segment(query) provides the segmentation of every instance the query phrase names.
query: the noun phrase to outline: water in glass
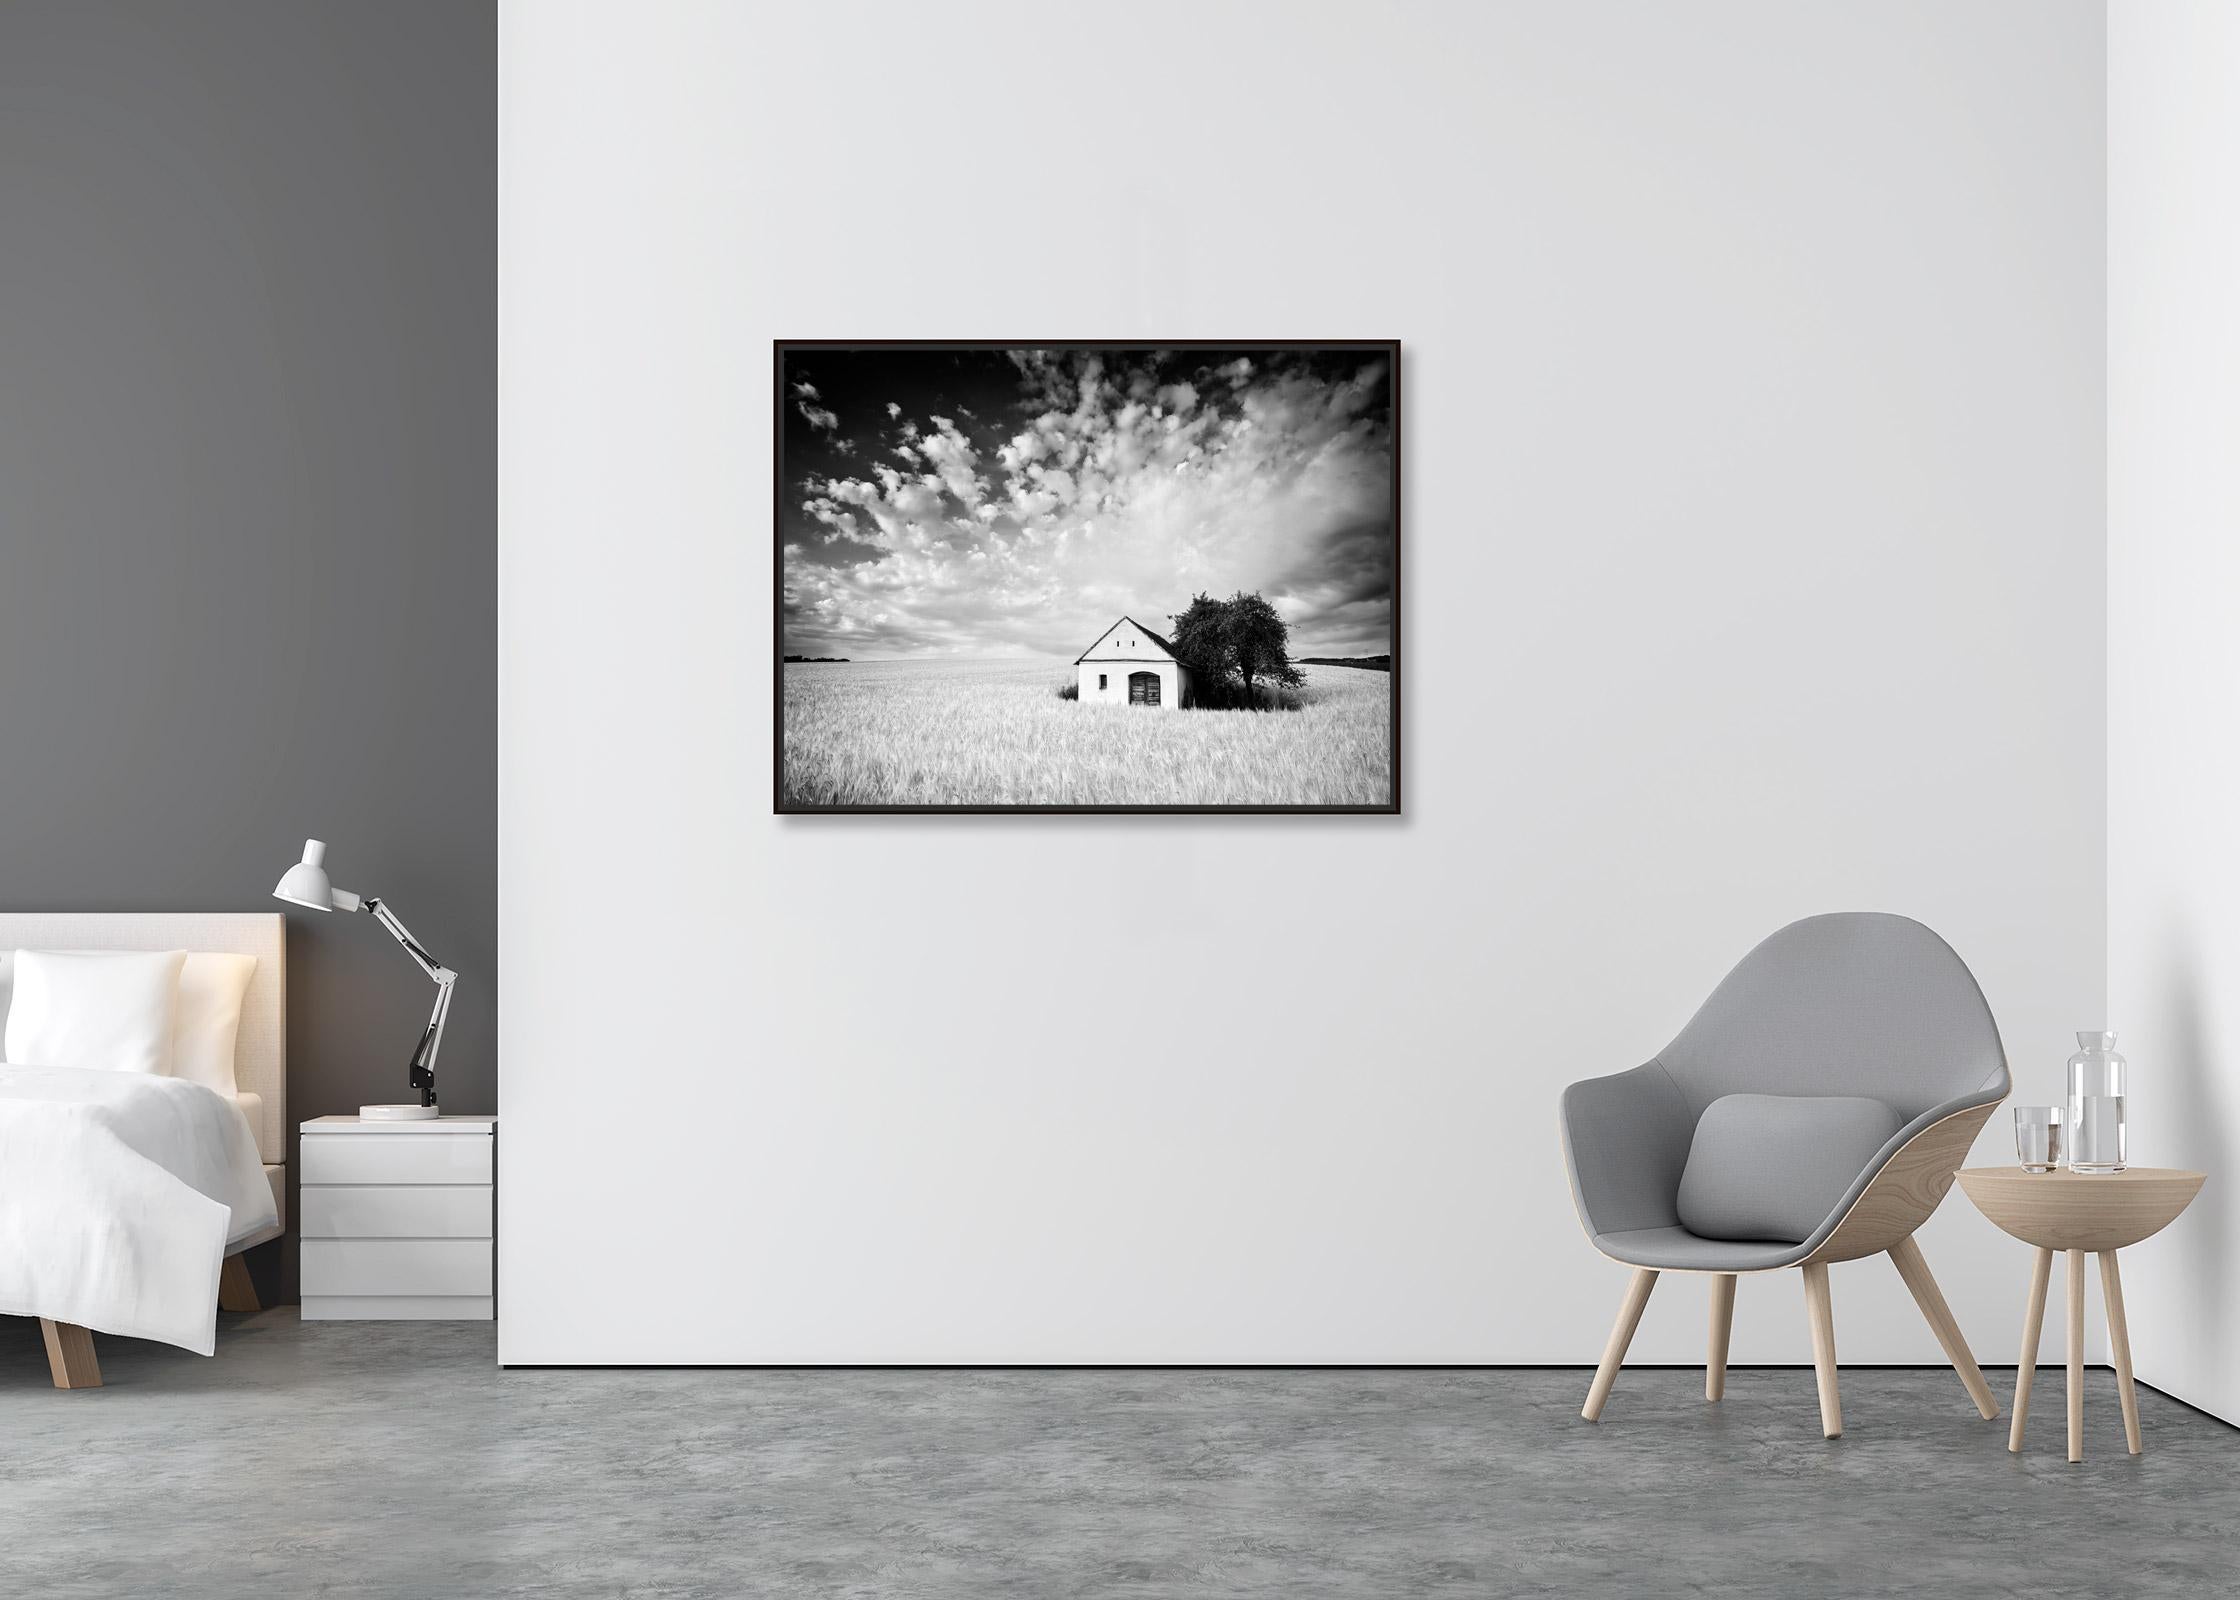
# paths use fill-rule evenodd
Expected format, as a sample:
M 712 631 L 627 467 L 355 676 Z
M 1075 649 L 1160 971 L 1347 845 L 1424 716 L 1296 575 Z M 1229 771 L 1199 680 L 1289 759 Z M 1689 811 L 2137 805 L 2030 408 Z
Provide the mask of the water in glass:
M 2125 1131 L 2126 1059 L 2115 1050 L 2116 1034 L 2111 1031 L 2083 1031 L 2076 1035 L 2080 1048 L 2068 1061 L 2067 1139 L 2070 1171 L 2102 1175 L 2122 1171 L 2126 1163 Z
M 2059 1167 L 2065 1157 L 2062 1140 L 2063 1108 L 2052 1106 L 2018 1106 L 2013 1109 L 2018 1155 L 2024 1170 L 2034 1173 L 2047 1173 Z

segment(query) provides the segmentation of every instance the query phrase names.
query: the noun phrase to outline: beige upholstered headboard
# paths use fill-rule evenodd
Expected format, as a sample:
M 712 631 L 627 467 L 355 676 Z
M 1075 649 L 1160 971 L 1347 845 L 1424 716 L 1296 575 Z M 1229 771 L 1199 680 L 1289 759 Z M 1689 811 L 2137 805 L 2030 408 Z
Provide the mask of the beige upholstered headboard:
M 236 1087 L 262 1101 L 252 1121 L 262 1161 L 269 1166 L 283 1163 L 287 1122 L 285 1036 L 285 918 L 277 912 L 151 913 L 71 913 L 0 912 L 0 952 L 10 956 L 15 949 L 70 950 L 178 950 L 235 953 L 255 956 L 257 964 L 244 998 L 235 1051 Z M 5 964 L 0 962 L 0 1017 L 4 1017 L 8 998 Z

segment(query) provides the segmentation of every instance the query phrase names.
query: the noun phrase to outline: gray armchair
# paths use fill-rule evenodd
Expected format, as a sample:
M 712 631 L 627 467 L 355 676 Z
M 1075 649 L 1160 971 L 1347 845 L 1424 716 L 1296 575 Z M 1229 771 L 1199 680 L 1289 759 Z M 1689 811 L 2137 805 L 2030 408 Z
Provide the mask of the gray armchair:
M 1996 1404 L 1912 1236 L 1942 1200 L 1976 1135 L 2011 1085 L 1998 1030 L 1974 978 L 1949 945 L 1922 924 L 1891 914 L 1849 913 L 1808 918 L 1774 933 L 1740 962 L 1664 1052 L 1637 1069 L 1570 1085 L 1561 1102 L 1566 1153 L 1580 1219 L 1596 1249 L 1635 1270 L 1582 1414 L 1598 1421 L 1642 1312 L 1661 1272 L 1711 1274 L 1713 1294 L 1706 1399 L 1721 1399 L 1737 1274 L 1802 1268 L 1826 1437 L 1842 1433 L 1827 1266 L 1887 1251 L 1983 1416 L 1995 1417 Z

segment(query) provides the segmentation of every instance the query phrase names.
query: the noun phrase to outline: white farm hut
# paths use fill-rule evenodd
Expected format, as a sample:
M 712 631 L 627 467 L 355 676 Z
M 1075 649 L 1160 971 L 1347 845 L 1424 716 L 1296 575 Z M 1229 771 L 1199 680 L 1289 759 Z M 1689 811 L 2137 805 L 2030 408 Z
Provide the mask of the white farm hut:
M 1167 640 L 1123 616 L 1077 660 L 1079 703 L 1179 708 L 1186 704 L 1191 688 L 1190 671 L 1178 658 Z

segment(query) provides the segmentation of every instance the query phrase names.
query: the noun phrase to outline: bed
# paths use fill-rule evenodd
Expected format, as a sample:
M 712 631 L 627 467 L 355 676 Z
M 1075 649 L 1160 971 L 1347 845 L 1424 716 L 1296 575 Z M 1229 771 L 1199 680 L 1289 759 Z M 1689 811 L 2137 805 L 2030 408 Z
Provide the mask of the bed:
M 97 1387 L 101 1380 L 92 1336 L 98 1331 L 153 1338 L 212 1354 L 216 1310 L 258 1309 L 241 1253 L 282 1234 L 285 1223 L 285 922 L 280 913 L 250 913 L 0 913 L 0 1024 L 11 1003 L 10 963 L 15 950 L 84 952 L 217 952 L 254 957 L 235 1035 L 233 1101 L 207 1087 L 122 1073 L 72 1072 L 24 1063 L 0 1064 L 0 1314 L 38 1317 L 57 1388 Z M 95 1291 L 72 1277 L 73 1253 L 102 1253 L 149 1280 Z M 124 1177 L 89 1170 L 95 1164 L 129 1170 Z

